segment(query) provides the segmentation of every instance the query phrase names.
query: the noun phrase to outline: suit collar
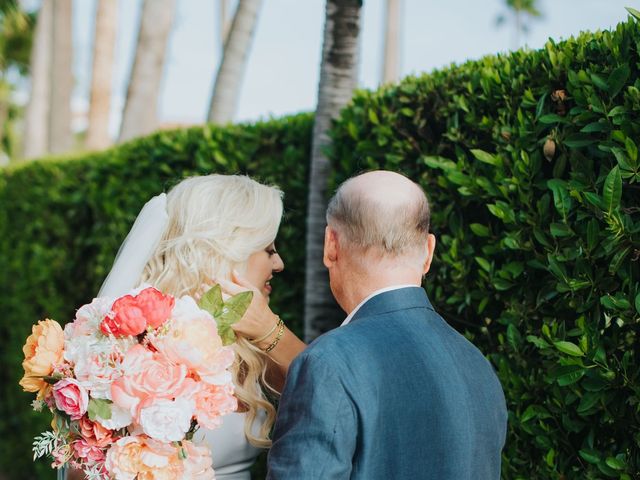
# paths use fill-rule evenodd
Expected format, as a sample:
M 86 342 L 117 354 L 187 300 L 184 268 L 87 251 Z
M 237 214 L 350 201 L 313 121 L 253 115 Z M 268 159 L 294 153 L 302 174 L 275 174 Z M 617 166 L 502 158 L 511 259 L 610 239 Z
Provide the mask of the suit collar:
M 392 290 L 381 293 L 372 297 L 362 305 L 352 318 L 350 323 L 366 317 L 388 313 L 395 311 L 413 308 L 427 308 L 433 310 L 432 306 L 425 291 L 422 287 L 412 287 L 414 286 Z

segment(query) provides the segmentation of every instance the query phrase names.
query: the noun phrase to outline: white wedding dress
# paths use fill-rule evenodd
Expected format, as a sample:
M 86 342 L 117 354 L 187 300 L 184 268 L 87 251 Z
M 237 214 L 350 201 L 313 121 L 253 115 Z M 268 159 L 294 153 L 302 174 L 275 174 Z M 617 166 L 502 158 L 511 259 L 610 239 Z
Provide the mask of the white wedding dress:
M 250 480 L 250 470 L 257 457 L 263 451 L 248 442 L 244 432 L 246 413 L 232 413 L 222 417 L 222 425 L 216 429 L 210 430 L 202 428 L 197 431 L 193 439 L 196 443 L 208 446 L 212 454 L 213 466 L 217 480 Z M 258 431 L 258 426 L 264 419 L 264 415 L 257 418 L 254 424 L 254 431 Z

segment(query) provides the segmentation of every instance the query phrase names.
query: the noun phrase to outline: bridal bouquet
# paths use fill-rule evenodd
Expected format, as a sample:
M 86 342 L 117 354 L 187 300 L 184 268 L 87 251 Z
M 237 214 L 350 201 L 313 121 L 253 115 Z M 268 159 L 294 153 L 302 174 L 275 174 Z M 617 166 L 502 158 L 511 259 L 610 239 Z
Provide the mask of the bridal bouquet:
M 37 393 L 34 409 L 48 408 L 53 415 L 52 429 L 35 438 L 34 459 L 49 454 L 53 459 L 52 468 L 60 468 L 66 464 L 83 471 L 88 479 L 214 479 L 209 449 L 190 441 L 199 425 L 210 429 L 220 425 L 222 416 L 238 409 L 229 368 L 234 360 L 234 351 L 227 345 L 233 341 L 230 325 L 240 319 L 251 301 L 251 292 L 240 294 L 224 302 L 218 285 L 202 297 L 199 305 L 192 297 L 175 298 L 150 287 L 142 287 L 116 299 L 99 297 L 78 310 L 74 321 L 62 328 L 56 321 L 47 319 L 35 325 L 23 348 L 25 374 L 20 383 L 25 391 Z

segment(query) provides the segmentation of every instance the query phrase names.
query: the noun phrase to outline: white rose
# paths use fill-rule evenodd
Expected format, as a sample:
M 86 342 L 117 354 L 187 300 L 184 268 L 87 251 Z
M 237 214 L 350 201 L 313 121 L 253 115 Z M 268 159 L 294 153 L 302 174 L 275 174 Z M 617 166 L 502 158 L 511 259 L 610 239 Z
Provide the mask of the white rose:
M 111 430 L 117 430 L 129 426 L 132 422 L 132 417 L 128 410 L 120 407 L 114 404 L 110 404 L 111 412 L 111 416 L 109 419 L 105 419 L 98 416 L 94 420 L 104 427 Z
M 150 406 L 140 410 L 140 424 L 145 434 L 152 438 L 165 442 L 179 441 L 183 439 L 185 434 L 190 428 L 195 406 L 193 401 L 181 398 L 175 400 L 159 399 Z

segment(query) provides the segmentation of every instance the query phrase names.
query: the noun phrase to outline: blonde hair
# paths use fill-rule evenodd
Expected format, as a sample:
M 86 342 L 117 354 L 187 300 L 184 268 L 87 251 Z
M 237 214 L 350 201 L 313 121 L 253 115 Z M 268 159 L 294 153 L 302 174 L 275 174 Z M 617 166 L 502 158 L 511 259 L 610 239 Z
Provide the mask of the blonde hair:
M 188 178 L 175 185 L 167 195 L 167 209 L 169 223 L 157 249 L 146 266 L 141 280 L 175 297 L 201 294 L 203 285 L 222 278 L 228 279 L 232 270 L 245 272 L 250 255 L 265 248 L 274 242 L 283 213 L 282 192 L 274 187 L 263 185 L 245 176 L 235 175 L 210 175 Z M 247 438 L 255 447 L 268 448 L 271 443 L 268 436 L 275 419 L 275 409 L 265 394 L 278 395 L 265 379 L 267 363 L 266 355 L 241 336 L 234 345 L 237 356 L 233 369 L 236 398 L 248 408 L 244 431 Z M 260 410 L 266 411 L 266 418 L 257 434 L 253 433 L 252 426 Z

